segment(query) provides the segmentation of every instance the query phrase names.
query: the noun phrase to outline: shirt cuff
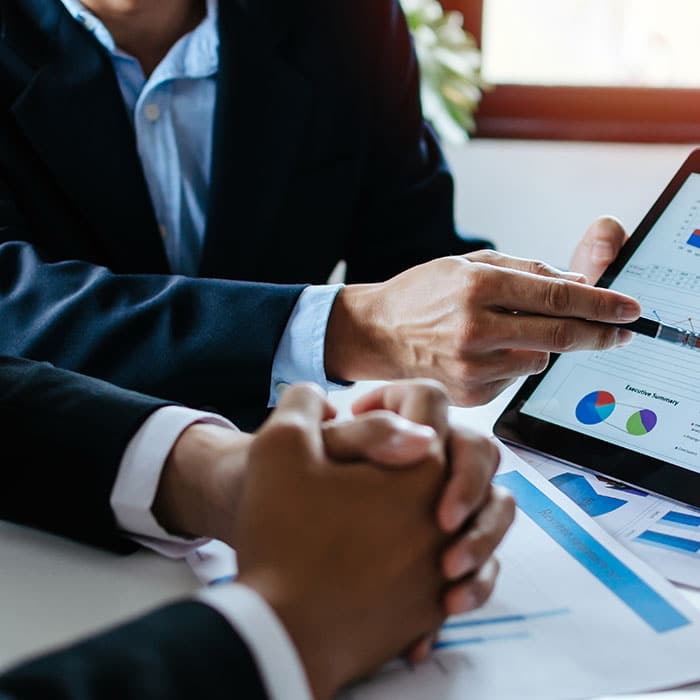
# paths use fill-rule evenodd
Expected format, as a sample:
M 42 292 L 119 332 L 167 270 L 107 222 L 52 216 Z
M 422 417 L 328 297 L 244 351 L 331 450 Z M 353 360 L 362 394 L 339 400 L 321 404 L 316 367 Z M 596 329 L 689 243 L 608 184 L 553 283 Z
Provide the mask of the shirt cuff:
M 151 511 L 165 462 L 178 438 L 190 426 L 201 421 L 236 430 L 232 423 L 217 415 L 175 406 L 167 406 L 156 411 L 147 419 L 129 443 L 124 453 L 110 498 L 110 503 L 118 526 L 135 541 L 159 553 L 172 558 L 182 558 L 209 540 L 206 539 L 185 539 L 171 535 L 161 527 Z
M 313 700 L 307 678 L 297 651 L 284 627 L 266 601 L 256 592 L 250 588 L 241 584 L 226 584 L 203 590 L 197 594 L 197 599 L 220 613 L 238 633 L 248 647 L 256 661 L 270 700 Z
M 293 310 L 277 348 L 273 361 L 268 407 L 276 406 L 282 392 L 288 385 L 302 381 L 315 382 L 326 391 L 348 387 L 328 381 L 326 376 L 324 360 L 326 331 L 331 310 L 336 297 L 344 285 L 320 285 L 307 287 L 300 296 Z

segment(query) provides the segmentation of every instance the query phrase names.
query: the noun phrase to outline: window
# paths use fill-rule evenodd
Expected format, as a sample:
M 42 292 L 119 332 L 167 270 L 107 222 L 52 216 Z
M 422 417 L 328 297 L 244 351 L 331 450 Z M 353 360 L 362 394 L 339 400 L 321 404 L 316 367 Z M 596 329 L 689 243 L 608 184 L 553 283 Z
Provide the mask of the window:
M 700 3 L 696 0 L 506 0 L 442 0 L 446 8 L 463 11 L 466 28 L 477 36 L 483 49 L 483 76 L 494 88 L 485 95 L 477 120 L 479 136 L 498 136 L 633 141 L 700 142 L 700 62 L 696 38 L 700 30 Z

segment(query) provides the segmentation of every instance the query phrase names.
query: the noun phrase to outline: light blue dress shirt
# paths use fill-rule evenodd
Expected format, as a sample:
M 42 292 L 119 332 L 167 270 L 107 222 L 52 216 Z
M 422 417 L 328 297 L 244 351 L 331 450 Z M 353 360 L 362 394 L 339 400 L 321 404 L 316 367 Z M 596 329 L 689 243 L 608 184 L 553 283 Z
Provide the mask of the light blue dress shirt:
M 178 40 L 147 79 L 139 62 L 119 48 L 105 25 L 78 0 L 61 0 L 72 17 L 88 29 L 109 53 L 127 109 L 132 118 L 138 150 L 172 273 L 193 276 L 197 274 L 206 228 L 219 64 L 218 0 L 207 0 L 207 14 L 198 27 Z M 313 381 L 327 389 L 331 386 L 326 378 L 324 364 L 325 333 L 332 305 L 342 285 L 310 286 L 302 293 L 291 315 L 273 361 L 269 406 L 275 406 L 283 387 L 296 381 Z M 232 231 L 230 235 L 246 235 L 245 231 Z

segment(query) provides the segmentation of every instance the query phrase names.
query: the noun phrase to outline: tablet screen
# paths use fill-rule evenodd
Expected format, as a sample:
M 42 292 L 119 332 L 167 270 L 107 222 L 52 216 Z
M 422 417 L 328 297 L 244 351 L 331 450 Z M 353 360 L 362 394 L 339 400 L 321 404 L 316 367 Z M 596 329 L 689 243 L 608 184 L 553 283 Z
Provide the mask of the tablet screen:
M 528 416 L 700 473 L 700 350 L 694 350 L 639 335 L 626 348 L 602 352 L 580 352 L 559 356 L 520 410 Z M 609 287 L 634 297 L 640 301 L 644 317 L 682 328 L 700 331 L 700 174 L 691 173 L 636 250 Z

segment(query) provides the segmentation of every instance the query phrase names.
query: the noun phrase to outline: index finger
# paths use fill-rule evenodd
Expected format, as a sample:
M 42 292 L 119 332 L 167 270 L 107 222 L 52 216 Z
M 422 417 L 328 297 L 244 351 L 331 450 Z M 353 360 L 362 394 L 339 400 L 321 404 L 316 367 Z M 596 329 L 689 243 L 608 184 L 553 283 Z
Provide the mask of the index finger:
M 444 532 L 452 533 L 457 530 L 482 507 L 488 497 L 492 479 L 500 463 L 500 452 L 496 444 L 487 438 L 462 427 L 453 429 L 450 438 L 449 451 L 451 471 L 450 478 L 439 502 L 437 514 L 439 525 Z
M 518 311 L 548 316 L 575 318 L 610 323 L 637 321 L 641 313 L 641 307 L 635 299 L 619 292 L 595 287 L 563 279 L 547 278 L 527 273 L 504 269 L 498 270 L 499 280 L 493 279 L 492 289 L 489 296 L 493 304 L 512 311 Z
M 409 380 L 390 383 L 380 387 L 355 401 L 352 408 L 355 415 L 377 410 L 387 410 L 395 413 L 415 423 L 432 427 L 441 439 L 446 437 L 448 430 L 448 401 L 445 388 L 437 382 L 429 380 Z

